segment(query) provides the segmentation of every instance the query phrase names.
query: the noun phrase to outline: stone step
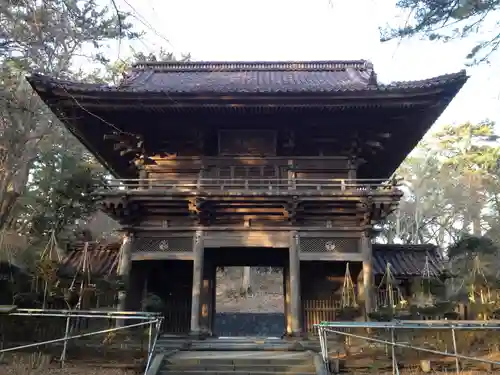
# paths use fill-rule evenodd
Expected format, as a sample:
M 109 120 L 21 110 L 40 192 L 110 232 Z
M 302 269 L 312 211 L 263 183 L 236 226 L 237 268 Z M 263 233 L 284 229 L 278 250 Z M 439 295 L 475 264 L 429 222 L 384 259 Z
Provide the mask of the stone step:
M 311 375 L 316 373 L 313 357 L 309 352 L 293 352 L 283 351 L 279 352 L 253 351 L 242 351 L 238 352 L 230 351 L 181 351 L 163 360 L 160 373 L 161 375 L 174 374 L 186 374 L 190 375 L 205 374 L 212 374 L 259 375 L 276 374 Z
M 239 339 L 209 339 L 201 341 L 193 341 L 190 346 L 190 350 L 199 351 L 256 351 L 267 351 L 265 350 L 274 351 L 302 351 L 303 347 L 297 342 L 278 339 L 257 339 L 249 339 L 245 340 Z
M 234 365 L 257 364 L 281 364 L 296 365 L 312 363 L 312 358 L 309 353 L 299 352 L 262 352 L 254 351 L 234 353 L 230 351 L 220 351 L 195 353 L 195 351 L 188 351 L 186 352 L 179 352 L 165 360 L 165 364 L 183 364 L 196 365 L 200 364 L 221 365 Z
M 207 371 L 226 372 L 230 371 L 245 372 L 259 371 L 272 372 L 286 372 L 294 374 L 308 372 L 314 372 L 315 368 L 313 364 L 309 363 L 293 364 L 260 363 L 256 364 L 249 364 L 251 363 L 243 364 L 238 363 L 232 364 L 213 364 L 209 363 L 191 364 L 177 363 L 179 364 L 167 364 L 163 367 L 170 372 L 195 371 Z
M 250 371 L 230 371 L 226 372 L 222 371 L 208 371 L 204 370 L 198 371 L 188 371 L 172 372 L 161 370 L 158 375 L 180 375 L 184 374 L 189 375 L 200 375 L 204 374 L 211 375 L 226 375 L 230 374 L 239 375 L 266 375 L 275 374 L 282 375 L 291 374 L 287 370 L 283 372 L 267 371 L 258 371 L 254 370 Z M 312 372 L 306 371 L 308 372 L 294 373 L 292 374 L 297 375 L 313 375 L 317 372 Z
M 311 359 L 263 359 L 258 360 L 250 358 L 246 359 L 242 358 L 237 359 L 225 358 L 215 358 L 213 359 L 194 359 L 172 360 L 165 361 L 165 364 L 169 366 L 197 366 L 201 365 L 208 366 L 217 366 L 221 365 L 230 366 L 241 366 L 252 365 L 259 366 L 268 365 L 291 366 L 307 365 L 311 363 Z
M 267 371 L 260 371 L 256 370 L 248 371 L 227 371 L 229 372 L 219 371 L 204 370 L 196 371 L 187 371 L 171 372 L 162 370 L 158 373 L 161 375 L 184 375 L 182 374 L 189 375 L 227 375 L 231 374 L 238 375 L 272 375 L 270 374 L 277 375 L 284 375 L 291 373 L 287 370 L 283 372 Z M 295 375 L 313 375 L 317 373 L 315 371 L 311 372 L 307 371 L 302 373 L 292 373 Z

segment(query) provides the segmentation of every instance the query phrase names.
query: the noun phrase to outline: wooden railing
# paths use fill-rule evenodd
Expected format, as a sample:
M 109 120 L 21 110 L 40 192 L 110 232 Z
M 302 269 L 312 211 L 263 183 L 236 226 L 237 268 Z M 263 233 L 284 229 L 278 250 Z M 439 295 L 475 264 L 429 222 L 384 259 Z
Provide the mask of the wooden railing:
M 219 191 L 240 191 L 259 190 L 278 191 L 301 190 L 325 190 L 330 191 L 341 190 L 389 190 L 398 186 L 397 181 L 389 181 L 381 179 L 324 179 L 320 180 L 314 179 L 209 179 L 201 178 L 197 180 L 192 180 L 143 179 L 113 179 L 108 181 L 108 188 L 125 190 L 132 189 L 150 189 L 185 192 L 194 190 Z

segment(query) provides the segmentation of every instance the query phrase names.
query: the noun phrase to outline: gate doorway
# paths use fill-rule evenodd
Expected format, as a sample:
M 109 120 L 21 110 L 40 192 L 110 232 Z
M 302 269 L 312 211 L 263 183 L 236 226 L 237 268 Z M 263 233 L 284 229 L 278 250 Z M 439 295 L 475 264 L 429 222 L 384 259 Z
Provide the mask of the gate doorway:
M 162 333 L 181 335 L 189 333 L 190 327 L 192 292 L 193 268 L 192 261 L 178 260 L 162 260 L 160 261 L 142 261 L 148 263 L 147 273 L 144 288 L 147 298 L 158 298 L 161 302 L 161 310 L 164 316 L 162 328 Z
M 289 257 L 287 248 L 248 248 L 213 248 L 205 249 L 205 260 L 216 268 L 215 276 L 214 313 L 212 332 L 218 337 L 280 337 L 285 334 L 287 325 L 286 320 L 285 276 Z

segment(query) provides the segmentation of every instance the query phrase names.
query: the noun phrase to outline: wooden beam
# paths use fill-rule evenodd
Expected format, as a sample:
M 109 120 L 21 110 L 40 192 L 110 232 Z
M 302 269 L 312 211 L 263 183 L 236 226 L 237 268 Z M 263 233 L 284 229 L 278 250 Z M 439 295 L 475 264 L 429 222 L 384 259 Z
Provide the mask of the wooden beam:
M 353 253 L 332 253 L 334 252 L 329 253 L 325 252 L 317 253 L 306 253 L 300 252 L 300 260 L 303 261 L 342 261 L 363 262 L 363 255 L 360 253 L 351 252 Z
M 127 230 L 149 232 L 163 232 L 167 233 L 176 232 L 191 231 L 202 230 L 206 232 L 212 232 L 225 231 L 229 232 L 242 231 L 261 231 L 262 229 L 228 226 L 185 226 L 161 228 L 136 226 L 125 226 L 120 230 L 124 231 Z M 289 226 L 285 226 L 269 227 L 265 230 L 274 231 L 283 231 L 298 230 L 300 231 L 306 229 L 310 231 L 330 233 L 333 230 L 338 232 L 343 231 L 350 231 L 359 232 L 363 229 L 359 226 L 340 226 L 335 228 L 317 227 L 313 226 L 305 228 L 302 226 L 295 226 L 291 225 Z

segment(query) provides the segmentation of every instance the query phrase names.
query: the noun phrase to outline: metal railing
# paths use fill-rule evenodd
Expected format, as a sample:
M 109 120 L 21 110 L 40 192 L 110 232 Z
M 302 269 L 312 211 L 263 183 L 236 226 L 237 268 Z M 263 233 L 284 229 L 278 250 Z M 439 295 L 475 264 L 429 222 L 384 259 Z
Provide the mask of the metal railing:
M 456 374 L 460 375 L 461 371 L 460 360 L 499 366 L 500 362 L 487 357 L 471 356 L 458 353 L 457 338 L 457 331 L 479 331 L 492 330 L 495 336 L 500 329 L 500 320 L 480 321 L 432 320 L 420 321 L 396 320 L 389 322 L 340 322 L 323 322 L 315 325 L 320 339 L 321 355 L 326 371 L 330 374 L 331 366 L 330 354 L 328 346 L 328 334 L 334 334 L 341 337 L 352 339 L 359 339 L 372 344 L 382 344 L 391 350 L 390 354 L 393 375 L 400 375 L 399 362 L 396 353 L 396 348 L 409 350 L 413 352 L 424 353 L 454 358 Z M 425 342 L 425 347 L 412 344 L 412 339 L 402 341 L 397 339 L 397 331 L 407 330 L 416 334 L 421 330 L 434 331 L 446 331 L 450 333 L 451 339 L 451 351 L 447 349 L 441 350 L 429 347 L 429 343 Z M 371 332 L 372 334 L 357 334 L 352 332 L 358 328 L 363 332 Z M 373 333 L 377 330 L 384 332 L 381 336 L 376 337 Z M 466 336 L 464 341 L 471 341 L 471 336 Z
M 6 348 L 0 349 L 0 355 L 4 353 L 18 351 L 30 348 L 37 348 L 44 345 L 56 344 L 63 343 L 60 359 L 61 366 L 64 366 L 67 354 L 68 345 L 68 341 L 125 330 L 138 327 L 148 327 L 148 352 L 145 367 L 144 374 L 146 374 L 150 368 L 157 341 L 161 331 L 160 329 L 164 317 L 157 313 L 118 311 L 105 311 L 59 310 L 35 309 L 16 309 L 5 314 L 11 316 L 36 317 L 44 317 L 61 318 L 66 319 L 64 337 Z M 116 327 L 77 334 L 72 334 L 72 327 L 76 320 L 81 319 L 101 319 L 119 321 L 123 321 L 122 325 Z M 136 321 L 136 323 L 130 324 L 124 324 L 129 320 Z
M 168 179 L 112 179 L 108 181 L 108 189 L 155 189 L 177 191 L 185 191 L 202 190 L 211 191 L 234 190 L 238 191 L 253 190 L 283 191 L 298 190 L 340 191 L 347 190 L 367 191 L 380 190 L 391 190 L 398 186 L 397 181 L 390 181 L 382 179 L 218 179 L 201 178 L 199 179 L 180 179 L 176 180 Z

